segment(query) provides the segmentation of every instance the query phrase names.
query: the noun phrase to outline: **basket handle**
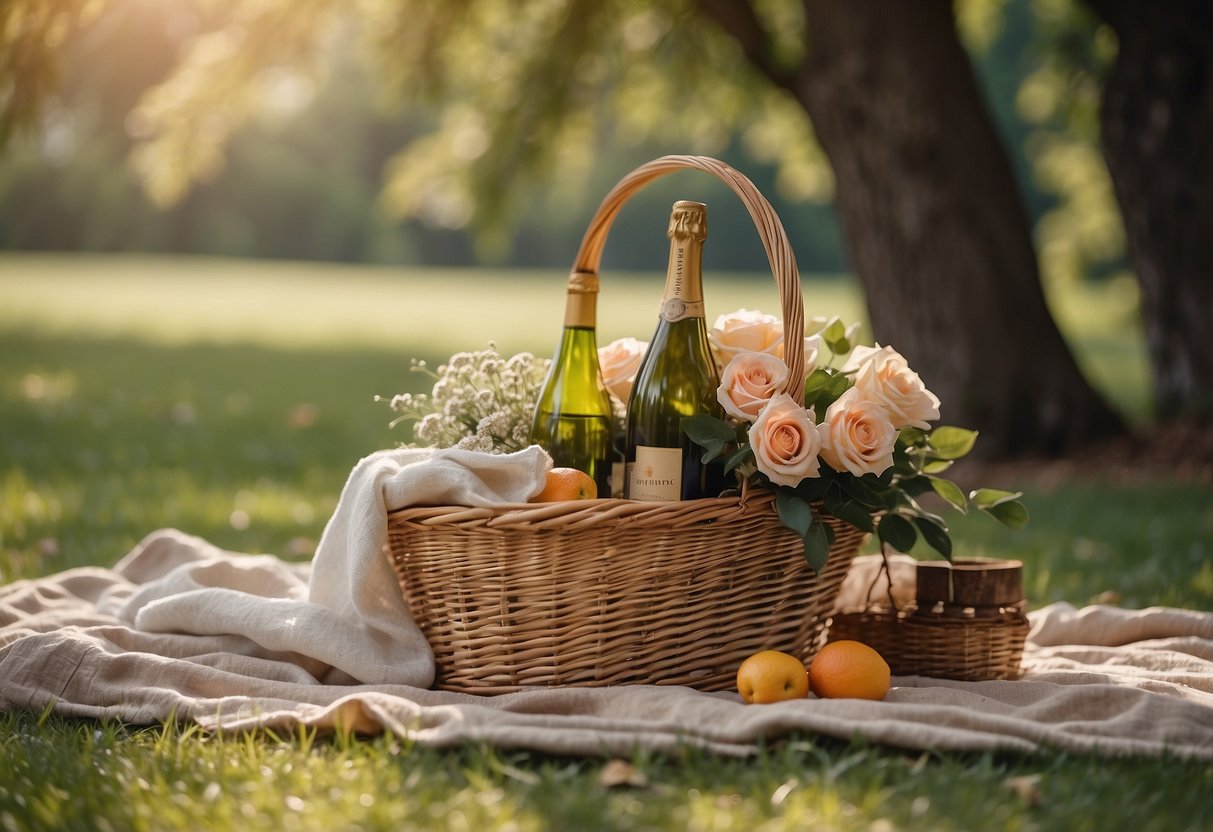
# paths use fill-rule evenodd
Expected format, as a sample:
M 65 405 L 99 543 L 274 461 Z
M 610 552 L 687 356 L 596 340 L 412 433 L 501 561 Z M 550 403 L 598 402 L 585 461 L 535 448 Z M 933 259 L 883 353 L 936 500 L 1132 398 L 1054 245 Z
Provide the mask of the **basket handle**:
M 630 197 L 652 181 L 677 170 L 696 169 L 716 176 L 736 193 L 747 209 L 761 237 L 780 296 L 784 329 L 785 361 L 790 371 L 785 390 L 798 403 L 803 397 L 804 375 L 803 337 L 804 315 L 798 268 L 786 233 L 773 208 L 750 179 L 723 162 L 705 156 L 668 155 L 641 165 L 622 178 L 604 198 L 587 228 L 573 265 L 572 274 L 598 275 L 602 254 L 610 227 L 620 210 Z M 789 345 L 800 346 L 793 350 Z

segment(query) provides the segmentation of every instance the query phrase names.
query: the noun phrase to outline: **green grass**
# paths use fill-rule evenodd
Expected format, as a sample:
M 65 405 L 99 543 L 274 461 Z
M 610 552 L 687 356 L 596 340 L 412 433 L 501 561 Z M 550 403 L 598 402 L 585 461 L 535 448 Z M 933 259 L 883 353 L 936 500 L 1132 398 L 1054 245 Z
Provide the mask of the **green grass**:
M 110 830 L 160 829 L 335 830 L 345 829 L 686 830 L 821 829 L 826 830 L 1059 830 L 1175 829 L 1206 830 L 1213 819 L 1207 796 L 1213 787 L 1213 766 L 1046 755 L 1032 759 L 894 752 L 860 745 L 795 738 L 748 760 L 720 759 L 691 751 L 673 758 L 633 757 L 637 786 L 607 786 L 602 761 L 545 757 L 472 745 L 449 752 L 409 747 L 393 737 L 353 740 L 301 732 L 283 738 L 267 732 L 222 738 L 176 727 L 135 730 L 118 725 L 0 715 L 0 752 L 13 765 L 0 783 L 0 828 Z
M 371 398 L 417 385 L 406 370 L 410 356 L 434 358 L 496 338 L 502 350 L 552 350 L 562 303 L 560 274 L 409 272 L 309 265 L 151 259 L 0 256 L 0 581 L 39 576 L 82 564 L 112 564 L 149 530 L 173 525 L 235 550 L 308 557 L 354 461 L 406 437 L 387 428 L 389 413 Z M 420 749 L 391 738 L 255 734 L 218 738 L 184 727 L 145 728 L 16 712 L 0 715 L 0 829 L 595 829 L 1206 829 L 1213 826 L 1213 765 L 1172 761 L 1113 760 L 1049 753 L 1033 756 L 921 754 L 793 736 L 750 760 L 728 760 L 693 751 L 673 758 L 634 758 L 647 786 L 611 789 L 599 782 L 604 762 L 468 747 L 450 751 Z M 1213 487 L 1160 481 L 1117 488 L 1081 480 L 1027 490 L 1034 523 L 1021 533 L 1006 533 L 986 517 L 960 518 L 952 525 L 959 551 L 1023 558 L 1033 603 L 1067 599 L 1079 605 L 1106 592 L 1132 606 L 1162 603 L 1213 609 Z M 1085 365 L 1115 378 L 1114 367 L 1144 368 L 1137 336 L 1121 338 L 1123 299 L 1099 291 L 1071 289 L 1053 298 Z M 605 280 L 603 307 L 620 310 L 602 337 L 647 333 L 659 278 L 626 276 Z M 841 280 L 807 283 L 817 311 L 857 316 L 858 294 Z M 734 309 L 764 283 L 708 278 L 714 310 Z M 1137 370 L 1123 374 L 1119 400 L 1140 413 L 1147 399 Z M 747 305 L 775 308 L 761 297 Z

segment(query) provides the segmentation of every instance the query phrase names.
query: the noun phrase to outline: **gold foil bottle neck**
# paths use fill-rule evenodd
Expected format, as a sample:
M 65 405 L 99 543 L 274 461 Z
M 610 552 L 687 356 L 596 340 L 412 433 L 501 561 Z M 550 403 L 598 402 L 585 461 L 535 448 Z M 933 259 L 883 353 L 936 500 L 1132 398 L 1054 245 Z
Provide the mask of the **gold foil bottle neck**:
M 597 294 L 599 291 L 600 282 L 597 274 L 585 272 L 573 272 L 569 277 L 567 285 L 567 292 L 571 294 Z
M 689 238 L 699 241 L 703 241 L 707 234 L 706 205 L 698 202 L 683 200 L 673 204 L 667 235 L 670 238 Z

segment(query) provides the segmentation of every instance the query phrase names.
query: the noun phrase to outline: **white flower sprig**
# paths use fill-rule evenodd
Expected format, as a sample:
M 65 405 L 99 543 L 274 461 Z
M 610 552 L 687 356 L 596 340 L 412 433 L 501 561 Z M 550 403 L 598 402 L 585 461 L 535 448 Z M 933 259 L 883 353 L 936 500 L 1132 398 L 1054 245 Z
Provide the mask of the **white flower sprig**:
M 486 350 L 456 353 L 434 371 L 423 361 L 413 361 L 409 370 L 424 374 L 435 381 L 429 393 L 395 395 L 390 400 L 391 409 L 400 414 L 390 425 L 413 421 L 414 446 L 449 447 L 493 453 L 505 453 L 520 450 L 530 445 L 530 428 L 534 406 L 551 362 L 524 351 L 504 360 L 498 352 L 494 342 Z

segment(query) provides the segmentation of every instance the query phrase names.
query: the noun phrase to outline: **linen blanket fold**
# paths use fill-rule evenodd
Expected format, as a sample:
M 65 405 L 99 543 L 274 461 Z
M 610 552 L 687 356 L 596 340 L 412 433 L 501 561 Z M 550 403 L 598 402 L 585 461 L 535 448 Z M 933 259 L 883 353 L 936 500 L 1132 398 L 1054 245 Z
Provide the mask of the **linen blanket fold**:
M 416 502 L 477 505 L 524 501 L 541 488 L 549 459 L 537 449 L 492 458 L 458 451 L 398 450 L 374 454 L 356 465 L 310 564 L 294 564 L 269 555 L 234 554 L 176 530 L 154 531 L 112 568 L 88 567 L 0 587 L 0 706 L 149 723 L 177 717 L 220 730 L 301 724 L 370 733 L 388 730 L 429 746 L 446 747 L 469 741 L 562 754 L 595 755 L 626 754 L 640 747 L 664 752 L 687 744 L 733 755 L 753 753 L 764 742 L 799 732 L 843 738 L 858 737 L 909 749 L 1022 751 L 1049 747 L 1078 752 L 1213 758 L 1213 613 L 1157 608 L 1136 611 L 1055 604 L 1033 612 L 1021 680 L 970 683 L 901 676 L 883 702 L 811 699 L 746 707 L 735 693 L 704 694 L 683 687 L 633 686 L 591 689 L 537 689 L 487 698 L 428 690 L 434 671 L 432 653 L 406 609 L 384 550 L 387 511 Z M 859 574 L 854 586 L 870 586 L 870 576 Z

